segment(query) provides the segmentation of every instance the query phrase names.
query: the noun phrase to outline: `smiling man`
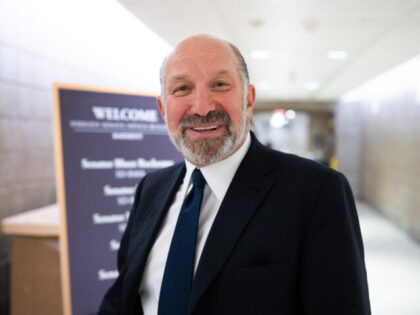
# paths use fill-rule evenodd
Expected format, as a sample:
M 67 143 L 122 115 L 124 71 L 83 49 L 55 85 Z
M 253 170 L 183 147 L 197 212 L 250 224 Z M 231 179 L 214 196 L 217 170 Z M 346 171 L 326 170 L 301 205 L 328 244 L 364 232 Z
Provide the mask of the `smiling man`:
M 261 145 L 249 130 L 255 99 L 255 87 L 250 85 L 246 63 L 236 47 L 222 40 L 201 34 L 182 41 L 164 61 L 161 71 L 161 95 L 157 98 L 158 107 L 166 122 L 171 140 L 185 158 L 184 162 L 148 175 L 139 184 L 127 228 L 122 239 L 118 256 L 119 276 L 104 298 L 98 314 L 186 315 L 225 315 L 320 314 L 325 315 L 370 314 L 370 309 L 362 240 L 352 193 L 343 175 L 309 160 L 271 150 Z
M 255 88 L 250 85 L 245 63 L 236 48 L 224 42 L 219 42 L 219 46 L 210 44 L 216 40 L 206 37 L 197 37 L 179 44 L 176 49 L 167 59 L 163 66 L 161 83 L 162 89 L 162 96 L 158 98 L 158 106 L 167 123 L 170 137 L 177 149 L 181 151 L 188 160 L 198 166 L 204 166 L 226 158 L 236 151 L 244 142 L 249 129 L 255 98 Z

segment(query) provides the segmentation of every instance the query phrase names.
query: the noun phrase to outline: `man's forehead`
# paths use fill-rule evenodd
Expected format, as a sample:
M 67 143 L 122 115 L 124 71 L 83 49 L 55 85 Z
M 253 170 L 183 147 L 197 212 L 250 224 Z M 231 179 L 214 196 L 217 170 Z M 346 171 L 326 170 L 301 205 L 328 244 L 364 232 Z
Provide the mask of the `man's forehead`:
M 168 56 L 165 67 L 165 73 L 166 79 L 172 78 L 177 79 L 181 79 L 198 69 L 205 69 L 207 73 L 214 75 L 232 75 L 237 71 L 238 61 L 232 49 L 226 42 L 209 38 L 191 38 L 177 45 L 174 51 Z
M 232 53 L 232 49 L 228 43 L 222 40 L 207 36 L 202 36 L 194 36 L 186 39 L 177 44 L 174 50 L 171 55 L 174 56 L 179 54 L 179 55 L 191 53 L 206 54 L 206 53 L 211 54 L 221 53 L 222 52 L 230 54 Z
M 172 64 L 172 63 L 193 61 L 218 59 L 222 58 L 223 61 L 230 62 L 235 62 L 236 58 L 234 53 L 231 47 L 224 41 L 211 38 L 201 37 L 196 38 L 194 37 L 181 42 L 177 45 L 173 51 L 168 57 L 167 64 Z

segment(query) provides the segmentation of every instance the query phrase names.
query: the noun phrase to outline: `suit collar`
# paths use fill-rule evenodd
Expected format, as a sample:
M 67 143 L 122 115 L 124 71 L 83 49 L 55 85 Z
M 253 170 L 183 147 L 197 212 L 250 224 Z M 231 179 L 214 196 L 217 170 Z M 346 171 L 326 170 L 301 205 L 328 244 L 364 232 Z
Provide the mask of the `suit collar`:
M 272 161 L 267 154 L 264 154 L 267 149 L 260 144 L 252 133 L 252 142 L 249 150 L 238 169 L 227 192 L 216 217 L 207 239 L 197 270 L 194 280 L 189 308 L 189 314 L 191 314 L 203 294 L 220 271 L 234 248 L 242 232 L 253 215 L 257 210 L 274 183 L 274 179 L 268 175 L 273 167 Z

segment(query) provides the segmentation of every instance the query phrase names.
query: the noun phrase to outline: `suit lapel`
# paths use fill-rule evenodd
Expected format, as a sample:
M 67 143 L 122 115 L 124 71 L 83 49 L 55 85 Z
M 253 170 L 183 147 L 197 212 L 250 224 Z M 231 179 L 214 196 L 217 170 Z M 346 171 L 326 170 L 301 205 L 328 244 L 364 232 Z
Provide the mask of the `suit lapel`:
M 151 202 L 151 208 L 148 212 L 147 217 L 139 222 L 137 228 L 133 228 L 134 231 L 140 231 L 133 238 L 132 242 L 133 242 L 132 252 L 134 256 L 133 272 L 139 272 L 141 277 L 150 249 L 154 242 L 157 232 L 158 232 L 164 217 L 182 180 L 185 173 L 185 164 L 183 163 L 178 167 L 176 168 L 169 174 L 162 179 L 160 184 L 159 189 Z
M 189 314 L 191 314 L 203 294 L 222 268 L 233 249 L 242 232 L 272 186 L 275 181 L 268 174 L 272 167 L 272 163 L 261 144 L 253 136 L 251 146 L 248 152 L 237 171 L 228 190 L 216 217 L 207 239 L 205 246 L 202 253 L 194 280 L 189 308 Z

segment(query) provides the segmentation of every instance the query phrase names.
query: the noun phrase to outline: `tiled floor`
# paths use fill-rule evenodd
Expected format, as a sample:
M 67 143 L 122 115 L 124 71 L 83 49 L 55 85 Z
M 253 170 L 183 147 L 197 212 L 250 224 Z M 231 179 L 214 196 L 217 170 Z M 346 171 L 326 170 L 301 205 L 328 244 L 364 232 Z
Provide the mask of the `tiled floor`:
M 372 315 L 420 315 L 420 245 L 413 240 L 400 228 L 393 224 L 366 204 L 359 202 L 358 208 L 361 227 L 364 240 L 366 261 L 372 310 Z

